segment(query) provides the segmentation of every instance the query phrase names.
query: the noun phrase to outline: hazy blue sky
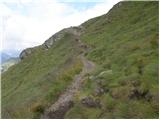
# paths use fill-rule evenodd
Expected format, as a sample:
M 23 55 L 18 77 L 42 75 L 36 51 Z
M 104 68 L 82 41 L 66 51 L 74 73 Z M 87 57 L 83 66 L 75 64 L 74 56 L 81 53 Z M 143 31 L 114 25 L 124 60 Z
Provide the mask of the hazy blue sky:
M 30 47 L 42 44 L 47 39 L 56 32 L 64 28 L 78 25 L 91 18 L 107 13 L 109 9 L 111 9 L 113 5 L 119 2 L 121 0 L 0 0 L 0 32 L 1 48 L 0 50 L 9 50 L 7 51 L 13 50 L 11 51 L 21 50 Z

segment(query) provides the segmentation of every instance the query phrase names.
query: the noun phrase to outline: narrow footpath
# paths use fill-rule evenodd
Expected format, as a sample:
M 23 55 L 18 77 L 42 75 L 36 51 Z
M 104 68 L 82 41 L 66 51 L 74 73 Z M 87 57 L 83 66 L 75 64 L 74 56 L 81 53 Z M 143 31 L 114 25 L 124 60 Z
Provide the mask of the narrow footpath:
M 83 63 L 83 69 L 81 73 L 75 76 L 73 81 L 71 85 L 68 88 L 59 98 L 52 106 L 48 108 L 42 116 L 41 118 L 49 119 L 53 118 L 54 120 L 54 118 L 59 119 L 63 119 L 66 112 L 73 106 L 73 102 L 75 94 L 79 91 L 82 85 L 82 83 L 84 79 L 85 74 L 89 73 L 94 69 L 95 65 L 95 64 L 87 59 L 82 55 L 80 57 Z

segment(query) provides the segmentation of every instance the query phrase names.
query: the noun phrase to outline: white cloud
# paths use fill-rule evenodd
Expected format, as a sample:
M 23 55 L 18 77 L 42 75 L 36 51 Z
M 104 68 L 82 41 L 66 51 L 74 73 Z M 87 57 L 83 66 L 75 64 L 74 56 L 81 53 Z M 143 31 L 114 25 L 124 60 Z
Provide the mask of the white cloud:
M 10 49 L 17 50 L 21 50 L 30 47 L 42 44 L 43 42 L 56 32 L 64 28 L 71 26 L 76 26 L 89 19 L 103 14 L 107 12 L 113 5 L 119 1 L 120 0 L 115 0 L 113 1 L 109 0 L 104 2 L 98 3 L 94 6 L 86 9 L 87 10 L 78 10 L 74 7 L 69 4 L 70 3 L 65 3 L 63 2 L 59 3 L 54 0 L 37 0 L 39 1 L 35 0 L 23 0 L 14 0 L 14 3 L 13 1 L 8 3 L 0 2 L 0 27 L 1 33 L 0 31 L 2 42 L 2 46 L 1 50 L 6 50 Z

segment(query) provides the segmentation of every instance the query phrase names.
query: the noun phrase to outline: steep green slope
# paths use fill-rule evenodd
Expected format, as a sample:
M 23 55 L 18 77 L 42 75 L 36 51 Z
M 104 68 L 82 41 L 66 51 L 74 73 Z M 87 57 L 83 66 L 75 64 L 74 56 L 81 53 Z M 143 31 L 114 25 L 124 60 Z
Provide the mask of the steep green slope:
M 98 66 L 94 73 L 90 75 L 84 84 L 84 88 L 81 93 L 77 95 L 76 104 L 66 115 L 66 118 L 158 118 L 159 110 L 158 97 L 158 64 L 158 35 L 159 37 L 158 28 L 158 2 L 134 2 L 122 2 L 114 6 L 108 13 L 104 15 L 90 20 L 81 25 L 85 26 L 85 31 L 81 38 L 88 45 L 92 46 L 92 51 L 85 55 L 91 60 L 95 62 Z M 87 107 L 82 104 L 82 99 L 88 96 L 99 101 L 101 105 L 101 108 L 93 107 Z M 90 99 L 91 104 L 95 104 Z M 89 105 L 89 99 L 88 102 Z
M 31 118 L 38 117 L 43 111 L 45 107 L 49 106 L 50 103 L 55 101 L 57 98 L 71 82 L 74 75 L 79 73 L 82 68 L 82 64 L 78 57 L 80 50 L 77 45 L 74 36 L 71 34 L 64 33 L 64 37 L 55 43 L 49 50 L 45 50 L 40 46 L 35 48 L 34 52 L 29 56 L 16 65 L 11 67 L 8 71 L 2 74 L 2 118 Z
M 80 36 L 81 41 L 93 49 L 85 51 L 85 56 L 96 64 L 96 68 L 93 73 L 87 74 L 83 83 L 83 88 L 76 95 L 73 107 L 66 113 L 65 118 L 158 118 L 159 108 L 158 97 L 158 64 L 158 35 L 159 37 L 158 28 L 158 2 L 121 2 L 116 5 L 105 15 L 89 20 L 80 26 L 83 30 Z M 86 46 L 76 44 L 79 40 L 76 35 L 71 32 L 61 32 L 60 37 L 51 47 L 50 44 L 50 40 L 46 45 L 46 50 L 43 45 L 41 46 L 35 47 L 31 53 L 29 52 L 25 54 L 22 61 L 16 65 L 12 66 L 8 71 L 2 74 L 2 118 L 39 118 L 41 114 L 43 114 L 44 110 L 51 106 L 72 82 L 73 78 L 76 74 L 79 74 L 83 67 L 82 61 L 79 59 L 79 55 L 85 50 Z

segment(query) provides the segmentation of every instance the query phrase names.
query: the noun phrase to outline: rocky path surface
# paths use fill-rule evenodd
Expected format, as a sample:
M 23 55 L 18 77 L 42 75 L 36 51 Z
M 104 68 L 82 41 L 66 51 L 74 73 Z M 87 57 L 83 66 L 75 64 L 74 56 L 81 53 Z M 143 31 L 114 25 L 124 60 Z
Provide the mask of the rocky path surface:
M 41 118 L 50 119 L 50 118 L 63 119 L 66 112 L 73 106 L 74 102 L 73 102 L 75 94 L 79 91 L 82 85 L 82 83 L 84 79 L 85 74 L 89 73 L 94 69 L 95 65 L 95 64 L 87 59 L 82 55 L 80 55 L 80 57 L 83 63 L 83 69 L 81 73 L 75 76 L 73 81 L 71 85 L 68 88 L 59 98 L 50 108 L 46 110 L 44 114 Z

